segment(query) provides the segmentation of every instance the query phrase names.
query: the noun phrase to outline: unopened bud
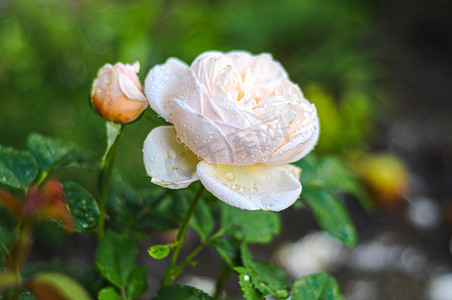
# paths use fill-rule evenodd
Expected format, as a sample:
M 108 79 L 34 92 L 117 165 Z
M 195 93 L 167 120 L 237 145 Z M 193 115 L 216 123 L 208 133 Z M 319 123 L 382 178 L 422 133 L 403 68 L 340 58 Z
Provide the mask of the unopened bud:
M 107 64 L 100 69 L 93 83 L 91 95 L 91 102 L 96 111 L 107 120 L 119 123 L 126 123 L 134 120 L 147 108 L 148 103 L 142 91 L 142 86 L 137 75 L 141 66 L 136 61 L 133 65 L 118 63 L 114 65 Z

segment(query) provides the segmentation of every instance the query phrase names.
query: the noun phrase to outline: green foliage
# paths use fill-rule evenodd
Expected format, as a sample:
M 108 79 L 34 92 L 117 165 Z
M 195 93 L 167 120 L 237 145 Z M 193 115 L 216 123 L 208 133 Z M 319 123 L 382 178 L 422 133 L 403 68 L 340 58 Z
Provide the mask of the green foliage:
M 340 293 L 339 287 L 336 281 L 326 273 L 315 273 L 317 274 L 312 274 L 298 278 L 293 282 L 292 300 L 303 300 L 307 299 L 312 300 L 341 300 L 343 299 Z
M 12 231 L 7 230 L 1 227 L 1 224 L 0 227 L 0 266 L 4 266 L 5 260 L 7 256 L 10 245 L 14 239 L 14 235 Z
M 368 92 L 364 90 L 360 90 L 355 87 L 351 88 L 345 88 L 341 91 L 339 99 L 332 96 L 333 92 L 330 92 L 320 84 L 312 83 L 303 89 L 307 96 L 316 106 L 322 130 L 316 149 L 317 152 L 339 153 L 343 153 L 351 149 L 363 149 L 371 136 L 372 124 L 371 120 L 375 117 L 375 99 L 371 99 Z
M 250 276 L 248 275 L 249 273 L 247 269 L 243 267 L 237 267 L 233 269 L 239 274 L 239 283 L 241 287 L 243 294 L 244 298 L 247 300 L 260 300 L 265 298 L 254 288 L 254 287 L 250 280 Z
M 324 230 L 331 235 L 344 243 L 345 245 L 350 247 L 356 245 L 357 235 L 356 230 L 341 201 L 333 194 L 320 190 L 315 190 L 313 191 L 306 191 L 303 195 L 304 200 L 312 210 L 318 221 Z
M 233 267 L 238 266 L 240 263 L 239 259 L 240 257 L 240 248 L 234 242 L 224 238 L 216 238 L 211 241 L 209 245 L 213 246 L 222 259 L 228 266 Z
M 170 285 L 162 289 L 157 292 L 152 299 L 155 300 L 166 300 L 170 299 L 179 300 L 211 300 L 212 298 L 207 294 L 200 290 L 190 286 L 178 285 Z
M 135 297 L 139 297 L 147 288 L 145 269 L 136 267 L 136 261 L 138 252 L 134 242 L 129 237 L 120 235 L 112 231 L 108 231 L 98 247 L 96 254 L 96 264 L 99 271 L 103 277 L 122 290 L 127 290 L 128 295 Z
M 121 300 L 120 296 L 117 293 L 113 287 L 108 287 L 101 290 L 98 295 L 98 300 Z
M 246 244 L 242 244 L 241 248 L 242 262 L 247 271 L 254 288 L 258 290 L 263 296 L 273 296 L 279 299 L 286 299 L 289 295 L 288 278 L 284 271 L 267 263 L 252 260 L 250 253 Z
M 356 244 L 357 238 L 356 230 L 341 200 L 338 195 L 342 193 L 348 193 L 357 197 L 365 208 L 370 208 L 370 201 L 366 193 L 359 183 L 356 177 L 348 166 L 338 158 L 333 156 L 317 157 L 312 154 L 306 158 L 297 162 L 296 165 L 302 169 L 301 180 L 303 187 L 302 196 L 302 201 L 306 203 L 313 212 L 321 226 L 326 232 L 342 241 L 346 246 L 352 246 Z
M 107 154 L 119 136 L 121 132 L 123 126 L 120 124 L 110 121 L 106 121 L 106 127 L 107 143 L 106 152 Z
M 171 250 L 171 247 L 168 245 L 155 245 L 151 247 L 150 248 L 148 251 L 149 255 L 154 258 L 157 259 L 162 259 L 168 256 Z
M 80 185 L 76 183 L 68 181 L 63 181 L 64 193 L 66 201 L 76 222 L 75 231 L 79 233 L 83 233 L 88 231 L 92 229 L 96 226 L 100 213 L 95 198 L 84 188 Z
M 27 140 L 27 146 L 37 162 L 40 169 L 47 173 L 53 170 L 63 168 L 86 167 L 92 167 L 93 159 L 75 147 L 62 141 L 35 133 L 32 133 Z
M 367 209 L 370 209 L 372 204 L 370 199 L 366 192 L 358 180 L 357 177 L 348 165 L 342 160 L 337 157 L 327 156 L 322 158 L 315 166 L 316 180 L 315 184 L 320 185 L 333 191 L 345 192 L 355 196 L 360 201 L 362 206 Z
M 147 289 L 148 288 L 147 281 L 147 276 L 146 269 L 143 265 L 139 267 L 134 269 L 134 270 L 131 274 L 129 280 L 129 284 L 127 290 L 127 296 L 131 299 L 136 299 L 140 297 Z
M 126 232 L 132 232 L 140 236 L 148 230 L 153 229 L 166 230 L 175 229 L 178 225 L 178 221 L 165 210 L 159 209 L 163 203 L 172 201 L 172 197 L 167 197 L 166 192 L 163 192 L 153 185 L 145 190 L 141 190 L 133 187 L 123 176 L 117 174 L 113 177 L 112 184 L 112 188 L 108 202 L 108 210 L 112 221 L 112 225 L 119 230 Z
M 38 167 L 36 162 L 32 155 L 28 152 L 24 151 L 20 151 L 10 148 L 0 146 L 0 183 L 7 185 L 14 188 L 22 189 L 26 189 L 36 177 L 38 172 Z
M 279 214 L 267 211 L 249 211 L 236 208 L 225 204 L 221 204 L 221 226 L 225 231 L 229 235 L 233 238 L 240 241 L 255 243 L 266 243 L 270 241 L 272 237 L 280 232 L 281 227 Z
M 206 239 L 212 231 L 214 227 L 214 219 L 209 207 L 205 202 L 204 198 L 201 198 L 196 207 L 192 218 L 190 221 L 190 226 L 195 229 L 200 236 L 202 240 Z

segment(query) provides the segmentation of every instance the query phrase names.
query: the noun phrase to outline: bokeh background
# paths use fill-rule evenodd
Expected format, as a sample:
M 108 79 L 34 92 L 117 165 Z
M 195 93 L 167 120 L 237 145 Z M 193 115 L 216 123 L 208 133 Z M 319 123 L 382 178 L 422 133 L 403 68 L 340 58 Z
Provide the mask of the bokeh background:
M 344 158 L 358 173 L 369 187 L 375 203 L 373 211 L 365 212 L 354 199 L 344 197 L 360 236 L 360 244 L 353 250 L 345 250 L 334 268 L 325 263 L 323 267 L 336 276 L 347 299 L 426 299 L 431 290 L 442 291 L 436 277 L 452 272 L 451 242 L 452 222 L 452 2 L 447 0 L 420 1 L 286 0 L 209 1 L 205 0 L 118 0 L 114 1 L 70 0 L 0 0 L 0 144 L 24 149 L 28 133 L 37 132 L 70 141 L 100 156 L 105 145 L 104 122 L 89 106 L 91 83 L 99 68 L 106 63 L 139 61 L 141 65 L 140 77 L 143 81 L 149 69 L 173 56 L 189 63 L 204 50 L 225 51 L 241 49 L 254 53 L 269 52 L 285 66 L 292 80 L 298 83 L 309 100 L 316 104 L 321 118 L 322 135 L 316 151 L 320 154 L 331 153 Z M 127 127 L 118 155 L 120 172 L 136 186 L 152 188 L 142 166 L 141 149 L 146 134 L 162 120 L 148 110 L 141 121 Z M 289 210 L 284 213 L 282 234 L 272 245 L 256 250 L 264 258 L 272 258 L 281 244 L 300 239 L 304 234 L 320 229 L 309 212 Z M 209 276 L 209 270 L 198 269 L 192 271 Z M 327 244 L 319 244 L 321 249 L 329 249 Z M 158 276 L 158 268 L 151 273 Z M 451 285 L 443 275 L 442 280 Z

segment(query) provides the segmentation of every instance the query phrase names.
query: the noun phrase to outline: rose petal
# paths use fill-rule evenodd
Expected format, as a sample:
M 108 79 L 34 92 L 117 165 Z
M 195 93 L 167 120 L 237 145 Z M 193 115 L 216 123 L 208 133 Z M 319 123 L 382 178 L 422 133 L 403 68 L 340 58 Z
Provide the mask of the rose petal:
M 279 165 L 281 164 L 295 162 L 307 155 L 316 145 L 319 137 L 319 132 L 320 128 L 317 120 L 314 126 L 310 129 L 290 139 L 290 141 L 284 145 L 272 154 L 269 158 L 265 160 L 265 163 L 273 165 Z
M 182 141 L 195 153 L 204 160 L 212 163 L 236 165 L 250 165 L 262 161 L 272 153 L 283 140 L 284 135 L 278 135 L 267 129 L 276 126 L 277 119 L 267 122 L 260 119 L 253 114 L 235 109 L 231 106 L 228 108 L 217 102 L 218 113 L 224 117 L 224 120 L 214 120 L 205 117 L 197 112 L 184 102 L 174 99 L 173 101 L 173 113 L 179 117 L 173 121 L 177 132 Z
M 177 99 L 172 99 L 172 108 L 177 118 L 174 119 L 174 125 L 178 135 L 185 145 L 197 155 L 205 160 L 214 163 L 229 163 L 234 161 L 234 154 L 232 146 L 220 128 L 212 121 L 204 117 L 191 108 L 189 105 L 184 102 Z
M 128 77 L 122 73 L 118 73 L 119 75 L 119 85 L 121 90 L 129 99 L 142 102 L 146 102 L 146 98 L 143 94 L 141 90 L 139 88 L 141 88 L 141 84 L 137 87 L 133 81 Z M 135 76 L 136 78 L 136 73 Z M 147 107 L 147 102 L 146 105 Z
M 218 198 L 229 205 L 249 210 L 263 210 L 280 211 L 292 205 L 297 199 L 301 192 L 301 185 L 299 181 L 291 172 L 284 168 L 280 167 L 258 164 L 247 166 L 215 165 L 202 161 L 197 165 L 197 172 L 201 181 L 205 188 Z
M 288 164 L 287 164 L 279 166 L 289 171 L 298 181 L 300 178 L 301 172 L 302 172 L 301 168 L 298 167 L 294 165 Z
M 194 73 L 191 69 L 187 69 L 183 71 L 184 75 L 183 76 L 184 80 L 180 82 L 178 86 L 178 90 L 175 91 L 173 99 L 181 100 L 187 104 L 197 112 L 203 114 L 204 91 L 205 87 L 202 86 L 198 81 Z M 172 116 L 169 117 L 172 118 Z
M 147 137 L 144 143 L 143 152 L 144 162 L 147 174 L 152 177 L 152 182 L 161 186 L 173 189 L 185 188 L 191 183 L 199 179 L 196 173 L 196 166 L 199 161 L 195 155 L 190 151 L 185 149 L 184 144 L 178 142 L 174 126 L 160 126 L 152 130 Z
M 185 75 L 185 71 L 189 69 L 188 65 L 178 59 L 170 58 L 162 65 L 157 65 L 150 70 L 145 80 L 145 93 L 152 109 L 155 111 L 167 121 L 171 122 L 170 113 L 171 115 L 171 104 L 170 102 L 177 92 L 179 84 L 183 81 Z

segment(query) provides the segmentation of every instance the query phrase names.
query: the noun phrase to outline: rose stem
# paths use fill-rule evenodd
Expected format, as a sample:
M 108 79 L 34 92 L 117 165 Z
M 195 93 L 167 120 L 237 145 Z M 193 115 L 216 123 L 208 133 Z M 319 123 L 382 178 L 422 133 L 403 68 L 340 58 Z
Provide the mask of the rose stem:
M 101 170 L 99 178 L 100 186 L 100 214 L 98 226 L 98 237 L 99 241 L 103 239 L 105 231 L 105 226 L 106 208 L 108 192 L 109 187 L 113 171 L 114 164 L 120 137 L 122 133 L 123 125 L 120 125 L 119 131 L 114 139 L 114 142 L 109 146 L 107 142 L 107 148 L 101 162 Z M 108 122 L 107 124 L 107 135 L 108 133 Z
M 225 283 L 229 277 L 231 275 L 232 271 L 231 267 L 226 264 L 223 263 L 223 266 L 217 278 L 216 284 L 215 285 L 215 289 L 213 297 L 214 299 L 218 299 Z
M 174 273 L 174 267 L 176 263 L 179 254 L 182 247 L 188 225 L 191 218 L 194 212 L 196 206 L 199 200 L 204 189 L 203 185 L 201 183 L 199 187 L 194 195 L 191 201 L 190 205 L 183 221 L 176 237 L 175 242 L 174 250 L 172 254 L 171 259 L 167 271 L 163 280 L 161 284 L 160 289 L 170 284 L 176 277 Z

